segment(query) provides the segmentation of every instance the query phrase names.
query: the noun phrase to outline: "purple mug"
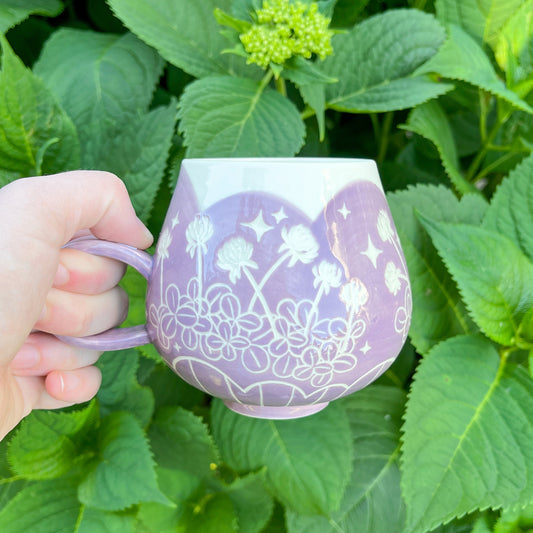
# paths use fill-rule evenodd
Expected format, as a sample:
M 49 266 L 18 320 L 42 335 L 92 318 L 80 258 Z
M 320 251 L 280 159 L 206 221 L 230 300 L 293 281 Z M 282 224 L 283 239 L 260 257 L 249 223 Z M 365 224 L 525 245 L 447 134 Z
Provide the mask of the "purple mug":
M 167 364 L 188 383 L 223 400 L 230 409 L 249 416 L 276 419 L 295 418 L 312 414 L 324 408 L 328 402 L 359 390 L 378 378 L 394 361 L 407 337 L 413 305 L 406 263 L 374 161 L 357 159 L 295 158 L 193 159 L 183 161 L 177 185 L 153 256 L 129 246 L 95 239 L 77 239 L 66 246 L 95 254 L 118 259 L 136 268 L 148 281 L 146 304 L 147 325 L 115 329 L 85 338 L 60 337 L 70 344 L 97 350 L 115 350 L 153 343 Z

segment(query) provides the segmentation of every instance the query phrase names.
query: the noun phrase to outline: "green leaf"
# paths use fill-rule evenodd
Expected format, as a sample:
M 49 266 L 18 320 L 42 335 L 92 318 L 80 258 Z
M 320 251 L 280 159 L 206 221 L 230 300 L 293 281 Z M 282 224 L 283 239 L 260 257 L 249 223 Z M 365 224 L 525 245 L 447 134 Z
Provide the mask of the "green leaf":
M 80 501 L 88 506 L 104 510 L 121 510 L 134 504 L 141 502 L 151 501 L 166 504 L 168 500 L 158 488 L 156 478 L 153 461 L 147 440 L 139 424 L 133 415 L 125 412 L 114 412 L 102 420 L 98 445 L 99 457 L 86 477 L 79 486 L 78 492 Z
M 518 331 L 518 336 L 525 344 L 526 349 L 533 349 L 533 305 L 523 318 L 519 326 Z
M 50 479 L 59 477 L 67 472 L 84 458 L 80 454 L 80 446 L 88 431 L 94 428 L 98 419 L 98 409 L 95 402 L 91 402 L 86 408 L 74 412 L 35 411 L 21 423 L 20 428 L 9 443 L 8 460 L 13 471 L 17 475 L 27 479 Z
M 134 519 L 132 515 L 114 513 L 88 508 L 82 508 L 81 515 L 76 525 L 75 533 L 133 533 L 134 523 Z
M 67 477 L 51 481 L 42 481 L 23 488 L 12 500 L 0 510 L 0 531 L 12 533 L 47 533 L 51 532 L 58 533 L 69 533 L 74 532 L 80 510 L 80 504 L 77 498 L 75 483 Z
M 332 22 L 332 26 L 336 28 L 339 27 L 349 27 L 354 25 L 370 0 L 337 0 L 334 10 Z
M 148 425 L 154 410 L 154 392 L 148 387 L 140 386 L 135 375 L 139 365 L 139 354 L 137 350 L 130 349 L 105 353 L 99 360 L 97 366 L 102 370 L 102 383 L 97 395 L 103 418 L 114 411 L 127 411 L 134 415 L 143 428 Z
M 260 157 L 293 156 L 302 146 L 305 133 L 304 125 L 296 106 L 277 92 L 249 79 L 224 76 L 200 79 L 188 85 L 180 99 L 178 117 L 180 121 L 179 127 L 184 136 L 188 157 L 231 157 L 253 156 Z
M 232 503 L 237 515 L 239 528 L 239 533 L 261 533 L 268 522 L 272 514 L 274 505 L 273 498 L 266 490 L 264 484 L 264 472 L 250 474 L 244 477 L 238 478 L 226 488 L 226 492 Z
M 235 533 L 239 532 L 237 517 L 230 498 L 227 494 L 222 493 L 208 494 L 192 511 L 184 515 L 182 522 L 183 531 L 189 532 L 216 533 Z
M 325 86 L 322 84 L 310 84 L 306 85 L 299 86 L 300 93 L 303 99 L 315 113 L 319 131 L 319 138 L 321 142 L 324 140 L 326 132 L 325 113 L 326 109 L 325 92 Z
M 502 28 L 506 22 L 522 5 L 527 4 L 528 0 L 436 0 L 436 9 L 438 19 L 444 23 L 460 25 L 471 35 L 475 37 L 481 43 L 486 42 L 494 47 Z
M 213 433 L 223 460 L 232 468 L 239 471 L 256 470 L 266 466 L 266 479 L 274 495 L 285 505 L 302 514 L 328 514 L 338 507 L 351 471 L 352 451 L 349 424 L 345 413 L 339 405 L 333 405 L 310 417 L 292 420 L 279 421 L 249 418 L 237 414 L 228 409 L 217 400 L 212 407 L 212 423 Z
M 94 162 L 93 167 L 113 172 L 122 178 L 126 185 L 137 214 L 145 223 L 148 219 L 159 187 L 163 178 L 169 151 L 174 132 L 175 120 L 175 102 L 171 101 L 168 107 L 159 107 L 128 122 L 119 133 L 108 140 L 105 152 L 101 153 L 99 160 Z
M 139 127 L 139 116 L 147 111 L 155 86 L 162 72 L 163 62 L 156 52 L 131 34 L 113 35 L 62 27 L 48 40 L 34 69 L 36 73 L 43 78 L 74 122 L 78 131 L 82 148 L 82 166 L 92 168 L 113 157 L 108 146 L 119 135 L 131 141 L 132 121 Z
M 387 194 L 387 198 L 393 215 L 406 259 L 410 276 L 413 300 L 413 315 L 409 334 L 412 342 L 419 352 L 424 354 L 435 344 L 451 336 L 472 332 L 474 327 L 462 302 L 456 286 L 429 238 L 417 218 L 415 212 L 429 214 L 436 219 L 446 221 L 458 221 L 457 214 L 460 209 L 458 200 L 450 190 L 442 186 L 418 185 L 405 190 Z
M 456 80 L 461 80 L 476 86 L 504 100 L 519 109 L 532 113 L 533 109 L 515 93 L 507 88 L 494 70 L 489 58 L 478 43 L 465 31 L 457 25 L 450 25 L 448 39 L 436 54 L 415 72 L 419 75 L 434 73 L 444 77 Z
M 203 478 L 211 474 L 211 466 L 218 462 L 218 454 L 208 429 L 201 419 L 191 412 L 179 407 L 165 407 L 156 413 L 149 430 L 149 436 L 153 452 L 158 464 L 165 468 L 183 470 Z
M 326 98 L 328 107 L 341 111 L 356 112 L 382 112 L 413 107 L 447 92 L 454 86 L 448 84 L 433 82 L 426 76 L 415 75 L 415 70 L 435 54 L 444 41 L 445 37 L 444 29 L 433 16 L 414 9 L 391 10 L 369 18 L 345 33 L 334 36 L 332 40 L 334 54 L 325 59 L 321 69 L 326 75 L 339 79 L 338 83 L 326 86 Z
M 529 222 L 533 221 L 533 182 L 531 178 L 533 174 L 533 153 L 520 163 L 503 181 L 493 197 L 483 223 L 484 227 L 493 231 L 497 231 L 510 239 L 522 249 L 533 262 L 533 225 Z
M 151 533 L 176 533 L 178 526 L 182 525 L 182 519 L 190 510 L 194 496 L 201 493 L 201 482 L 199 478 L 183 471 L 166 469 L 158 467 L 156 472 L 161 489 L 170 501 L 174 503 L 174 506 L 163 505 L 159 503 L 140 503 L 137 518 L 144 528 L 140 531 L 148 531 Z M 186 532 L 183 528 L 180 531 Z
M 463 336 L 450 339 L 440 344 L 425 356 L 418 368 L 411 390 L 403 428 L 402 467 L 402 488 L 408 511 L 408 531 L 415 533 L 431 530 L 439 524 L 477 509 L 499 508 L 530 503 L 533 492 L 533 382 L 523 368 L 513 366 L 500 359 L 495 347 L 487 340 L 480 337 Z
M 336 533 L 340 531 L 364 533 L 399 533 L 404 530 L 405 516 L 405 508 L 400 491 L 399 444 L 401 418 L 405 401 L 405 393 L 399 389 L 391 387 L 371 386 L 342 400 L 350 421 L 354 450 L 354 468 L 339 509 L 328 517 L 318 516 L 303 516 L 288 512 L 288 533 Z
M 5 34 L 7 30 L 18 24 L 33 14 L 54 17 L 60 14 L 63 9 L 63 3 L 59 0 L 2 0 L 0 7 L 0 32 Z
M 261 70 L 246 65 L 243 58 L 221 53 L 228 46 L 228 42 L 220 33 L 221 27 L 217 22 L 214 15 L 215 7 L 228 12 L 231 5 L 231 0 L 206 0 L 192 2 L 188 0 L 127 0 L 107 0 L 110 6 L 117 17 L 134 33 L 160 53 L 163 58 L 195 77 L 202 77 L 214 74 L 234 73 L 241 74 L 247 71 L 256 76 Z
M 482 331 L 491 339 L 503 345 L 513 345 L 516 341 L 518 327 L 524 315 L 533 304 L 533 265 L 512 241 L 505 237 L 480 227 L 461 224 L 450 224 L 438 223 L 421 216 L 422 222 L 450 272 L 456 281 L 465 302 L 473 318 Z
M 511 75 L 511 79 L 514 81 L 527 77 L 528 71 L 520 72 L 523 68 L 520 64 L 521 54 L 527 47 L 533 36 L 533 26 L 530 14 L 533 8 L 533 0 L 521 1 L 519 6 L 513 10 L 491 43 L 495 53 L 495 57 L 500 67 L 506 72 Z M 531 64 L 525 66 L 531 67 Z
M 234 17 L 219 8 L 215 8 L 214 13 L 215 18 L 218 24 L 223 26 L 227 26 L 235 30 L 240 34 L 244 33 L 249 30 L 251 26 L 251 22 Z
M 57 103 L 42 81 L 32 74 L 13 52 L 6 40 L 2 37 L 0 41 L 3 53 L 0 77 L 0 187 L 13 179 L 20 177 L 58 172 L 79 167 L 79 145 L 75 129 L 70 119 Z
M 429 140 L 436 146 L 447 174 L 457 191 L 464 194 L 475 191 L 474 186 L 467 181 L 461 174 L 457 152 L 453 134 L 447 117 L 444 111 L 436 101 L 432 101 L 421 105 L 415 108 L 409 115 L 407 123 L 400 128 L 414 132 Z

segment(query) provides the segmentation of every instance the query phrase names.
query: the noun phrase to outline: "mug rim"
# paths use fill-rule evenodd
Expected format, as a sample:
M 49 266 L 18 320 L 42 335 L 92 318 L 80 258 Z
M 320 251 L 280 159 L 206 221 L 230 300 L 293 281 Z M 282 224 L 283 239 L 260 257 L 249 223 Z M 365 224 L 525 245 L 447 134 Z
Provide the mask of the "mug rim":
M 186 162 L 199 163 L 208 163 L 212 162 L 221 163 L 280 163 L 284 164 L 301 163 L 344 163 L 372 163 L 376 164 L 375 160 L 370 158 L 318 157 L 216 157 L 212 158 L 184 158 L 181 163 L 182 164 Z

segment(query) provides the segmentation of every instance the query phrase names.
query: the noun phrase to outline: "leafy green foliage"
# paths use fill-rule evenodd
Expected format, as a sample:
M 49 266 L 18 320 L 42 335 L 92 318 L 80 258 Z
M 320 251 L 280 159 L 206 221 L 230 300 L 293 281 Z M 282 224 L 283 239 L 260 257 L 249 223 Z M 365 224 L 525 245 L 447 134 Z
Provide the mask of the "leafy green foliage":
M 533 28 L 533 0 L 298 0 L 75 0 L 0 0 L 0 186 L 22 177 L 87 167 L 115 172 L 124 180 L 138 214 L 158 237 L 183 157 L 356 157 L 376 159 L 408 265 L 414 305 L 409 339 L 394 365 L 374 384 L 306 419 L 274 421 L 242 417 L 175 376 L 151 345 L 102 355 L 97 364 L 103 375 L 97 398 L 83 406 L 31 413 L 0 445 L 0 532 L 206 533 L 382 533 L 523 533 L 533 530 Z M 127 326 L 144 323 L 146 280 L 130 268 L 121 284 L 131 300 Z M 273 47 L 264 51 L 258 35 Z
M 84 436 L 95 424 L 98 417 L 98 410 L 94 402 L 83 410 L 69 413 L 35 412 L 21 424 L 20 429 L 9 444 L 8 460 L 12 469 L 15 474 L 27 479 L 49 479 L 56 478 L 68 472 L 78 463 L 84 459 L 80 451 Z
M 98 448 L 98 459 L 93 462 L 87 475 L 79 487 L 79 497 L 81 502 L 91 507 L 104 510 L 121 510 L 133 504 L 143 501 L 152 501 L 170 503 L 160 491 L 157 485 L 153 461 L 147 440 L 134 416 L 128 413 L 117 411 L 104 418 L 99 431 Z
M 399 434 L 405 398 L 403 391 L 389 387 L 375 386 L 343 400 L 343 404 L 349 417 L 354 449 L 354 464 L 352 474 L 339 509 L 327 518 L 320 516 L 304 516 L 290 512 L 288 518 L 288 529 L 290 533 L 332 533 L 340 530 L 379 533 L 399 532 L 403 531 L 405 519 L 405 509 L 400 490 L 399 453 L 400 453 Z
M 461 208 L 461 204 L 449 189 L 443 187 L 417 185 L 419 186 L 387 195 L 394 219 L 403 221 L 398 230 L 410 274 L 413 296 L 413 313 L 410 334 L 411 340 L 420 353 L 424 354 L 434 345 L 450 336 L 467 333 L 473 330 L 473 326 L 454 282 L 438 254 L 429 237 L 418 220 L 417 213 L 430 214 L 434 220 L 460 222 L 464 212 L 469 212 Z
M 415 10 L 392 10 L 381 15 L 368 19 L 347 32 L 334 37 L 333 44 L 336 53 L 324 61 L 323 69 L 326 74 L 339 79 L 338 83 L 326 86 L 326 99 L 329 108 L 353 112 L 380 112 L 410 108 L 445 93 L 453 87 L 448 84 L 435 83 L 425 76 L 415 76 L 415 70 L 435 54 L 444 41 L 444 29 L 432 16 Z
M 228 76 L 228 77 L 205 78 L 194 82 L 187 87 L 180 102 L 180 129 L 184 136 L 185 143 L 188 147 L 186 155 L 192 157 L 243 156 L 290 156 L 295 154 L 303 144 L 304 126 L 299 114 L 293 104 L 274 91 L 253 80 Z M 219 125 L 216 129 L 212 127 L 214 122 Z
M 25 67 L 16 56 L 5 39 L 1 39 L 2 53 L 2 69 L 0 76 L 1 107 L 3 111 L 3 121 L 0 133 L 0 185 L 4 185 L 15 178 L 42 173 L 51 173 L 76 168 L 79 164 L 79 145 L 75 129 L 71 119 L 56 102 L 41 80 Z
M 201 2 L 192 2 L 185 0 L 136 0 L 133 4 L 127 0 L 109 0 L 109 4 L 119 19 L 133 32 L 159 52 L 163 58 L 195 77 L 202 77 L 215 74 L 235 73 L 239 63 L 244 63 L 243 59 L 230 55 L 221 55 L 222 51 L 227 48 L 227 42 L 221 33 L 213 13 L 216 7 L 227 11 L 230 4 L 229 0 L 218 1 L 212 0 L 205 0 Z
M 227 410 L 221 402 L 216 402 L 213 411 L 213 433 L 223 459 L 229 466 L 238 471 L 254 470 L 266 466 L 266 476 L 269 484 L 286 505 L 305 514 L 329 513 L 338 507 L 351 468 L 352 452 L 348 421 L 344 412 L 336 406 L 332 406 L 313 417 L 293 420 L 279 421 L 246 418 Z
M 428 62 L 418 69 L 417 73 L 422 74 L 434 72 L 444 77 L 468 82 L 479 87 L 521 109 L 532 113 L 532 108 L 518 97 L 516 93 L 506 88 L 495 72 L 488 57 L 481 48 L 469 34 L 456 25 L 450 25 L 448 39 L 435 55 Z
M 53 17 L 58 15 L 62 11 L 63 7 L 61 0 L 30 0 L 22 1 L 12 0 L 8 1 L 4 0 L 0 5 L 0 32 L 4 33 L 9 29 L 23 21 L 30 15 L 35 14 Z
M 423 222 L 440 254 L 458 285 L 467 307 L 481 330 L 490 338 L 503 345 L 509 346 L 515 344 L 520 322 L 533 303 L 533 265 L 508 238 L 471 225 L 435 223 L 426 218 Z M 481 269 L 474 269 L 475 264 L 484 265 Z
M 501 359 L 494 346 L 484 338 L 471 336 L 458 336 L 439 344 L 424 358 L 417 371 L 409 399 L 403 432 L 402 483 L 408 511 L 409 531 L 427 531 L 439 524 L 477 509 L 524 504 L 531 502 L 533 455 L 533 383 L 524 370 Z M 423 470 L 424 479 L 421 483 L 420 474 Z M 507 453 L 501 453 L 503 445 Z

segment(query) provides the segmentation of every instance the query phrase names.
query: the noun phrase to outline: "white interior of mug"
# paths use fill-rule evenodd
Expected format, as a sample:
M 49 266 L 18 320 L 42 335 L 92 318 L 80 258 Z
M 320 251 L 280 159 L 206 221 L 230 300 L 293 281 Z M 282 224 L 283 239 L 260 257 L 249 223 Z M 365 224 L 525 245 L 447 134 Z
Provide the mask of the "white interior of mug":
M 278 195 L 282 192 L 285 199 L 300 209 L 312 219 L 316 217 L 328 202 L 349 184 L 358 181 L 370 181 L 382 190 L 376 163 L 371 159 L 313 158 L 215 158 L 213 159 L 187 159 L 182 162 L 182 170 L 187 172 L 201 207 L 205 209 L 226 197 L 243 192 L 256 191 Z

